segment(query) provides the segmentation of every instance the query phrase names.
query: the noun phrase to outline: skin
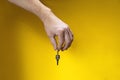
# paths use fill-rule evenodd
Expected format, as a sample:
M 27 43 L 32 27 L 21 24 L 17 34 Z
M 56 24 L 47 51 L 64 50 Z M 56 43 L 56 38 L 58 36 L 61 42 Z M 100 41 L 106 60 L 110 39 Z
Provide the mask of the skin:
M 31 12 L 36 15 L 40 18 L 44 25 L 45 30 L 55 50 L 62 50 L 62 51 L 66 50 L 70 47 L 73 40 L 73 35 L 68 25 L 56 16 L 55 15 L 51 10 L 51 9 L 44 5 L 43 5 L 41 1 L 37 0 L 7 0 L 10 2 L 16 4 L 16 5 L 25 9 Z M 56 37 L 55 39 L 56 35 L 58 38 L 58 44 L 56 39 Z

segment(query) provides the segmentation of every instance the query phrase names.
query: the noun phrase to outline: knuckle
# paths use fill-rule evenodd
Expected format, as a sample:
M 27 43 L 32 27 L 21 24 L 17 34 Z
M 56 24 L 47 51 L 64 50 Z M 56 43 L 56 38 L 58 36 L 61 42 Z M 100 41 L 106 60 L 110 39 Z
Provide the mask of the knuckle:
M 65 48 L 65 51 L 68 47 L 69 46 L 65 46 L 64 50 Z
M 64 30 L 66 30 L 70 28 L 68 27 L 70 26 L 66 25 L 64 26 Z
M 54 36 L 53 34 L 49 33 L 47 33 L 48 37 L 50 38 Z
M 64 29 L 60 29 L 58 30 L 57 31 L 57 35 L 62 35 L 60 34 L 64 33 Z
M 48 37 L 51 41 L 52 40 L 56 37 L 53 35 L 48 35 Z
M 53 36 L 52 35 L 48 35 L 49 38 L 53 38 Z
M 70 41 L 65 42 L 68 44 L 69 44 L 72 42 Z
M 65 27 L 68 27 L 70 25 L 66 24 L 65 23 Z
M 58 32 L 61 33 L 65 30 L 63 29 L 59 29 Z

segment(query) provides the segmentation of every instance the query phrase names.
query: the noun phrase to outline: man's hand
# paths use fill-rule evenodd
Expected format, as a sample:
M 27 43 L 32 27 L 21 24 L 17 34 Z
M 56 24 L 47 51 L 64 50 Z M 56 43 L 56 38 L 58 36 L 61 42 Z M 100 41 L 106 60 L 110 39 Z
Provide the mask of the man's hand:
M 41 3 L 41 1 L 37 0 L 7 0 L 10 1 L 12 3 L 13 3 L 33 13 L 39 17 L 44 24 L 44 25 L 46 32 L 50 39 L 52 44 L 53 44 L 55 50 L 63 50 L 61 51 L 68 49 L 70 46 L 73 40 L 73 35 L 69 28 L 69 26 L 58 18 L 59 17 L 56 17 L 48 7 Z M 55 38 L 57 36 L 58 38 L 58 44 L 57 41 Z
M 50 39 L 51 42 L 54 47 L 55 50 L 63 50 L 61 51 L 68 49 L 70 47 L 73 40 L 73 35 L 70 29 L 69 30 L 69 26 L 58 18 L 51 12 L 50 12 L 46 19 L 45 19 L 43 23 L 44 23 L 44 26 L 47 34 Z M 55 39 L 56 35 L 58 38 L 58 44 L 56 39 L 56 37 Z

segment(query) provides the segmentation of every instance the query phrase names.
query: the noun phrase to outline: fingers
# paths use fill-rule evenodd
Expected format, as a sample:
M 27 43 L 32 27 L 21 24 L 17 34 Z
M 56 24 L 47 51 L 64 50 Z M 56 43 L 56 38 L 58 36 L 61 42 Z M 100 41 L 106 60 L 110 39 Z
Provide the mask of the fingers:
M 73 35 L 72 31 L 68 28 L 68 31 L 71 39 L 73 42 Z
M 59 32 L 58 39 L 59 43 L 58 44 L 58 50 L 62 50 L 62 51 L 66 50 L 70 47 L 73 40 L 73 35 L 69 28 L 65 29 L 63 31 Z
M 54 50 L 57 50 L 57 43 L 55 37 L 56 36 L 51 36 L 53 37 L 49 37 L 52 44 L 54 48 Z
M 69 28 L 63 30 L 59 30 L 57 35 L 58 37 L 58 45 L 57 43 L 57 39 L 56 41 L 55 36 L 50 37 L 50 40 L 55 50 L 62 50 L 62 51 L 66 50 L 71 46 L 73 39 L 73 35 Z
M 72 37 L 68 30 L 69 29 L 66 29 L 65 34 L 65 44 L 62 50 L 63 50 L 63 51 L 68 49 L 71 45 L 72 41 Z
M 64 31 L 62 30 L 60 30 L 58 36 L 58 42 L 59 40 L 58 45 L 58 50 L 61 50 L 63 46 L 65 38 L 64 37 Z

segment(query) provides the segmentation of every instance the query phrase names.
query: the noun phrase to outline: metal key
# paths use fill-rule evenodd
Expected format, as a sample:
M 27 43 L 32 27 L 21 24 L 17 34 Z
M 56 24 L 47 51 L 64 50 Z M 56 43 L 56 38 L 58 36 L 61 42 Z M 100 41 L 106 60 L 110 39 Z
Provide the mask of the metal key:
M 57 51 L 56 59 L 57 63 L 58 66 L 59 62 L 60 58 L 59 51 Z

